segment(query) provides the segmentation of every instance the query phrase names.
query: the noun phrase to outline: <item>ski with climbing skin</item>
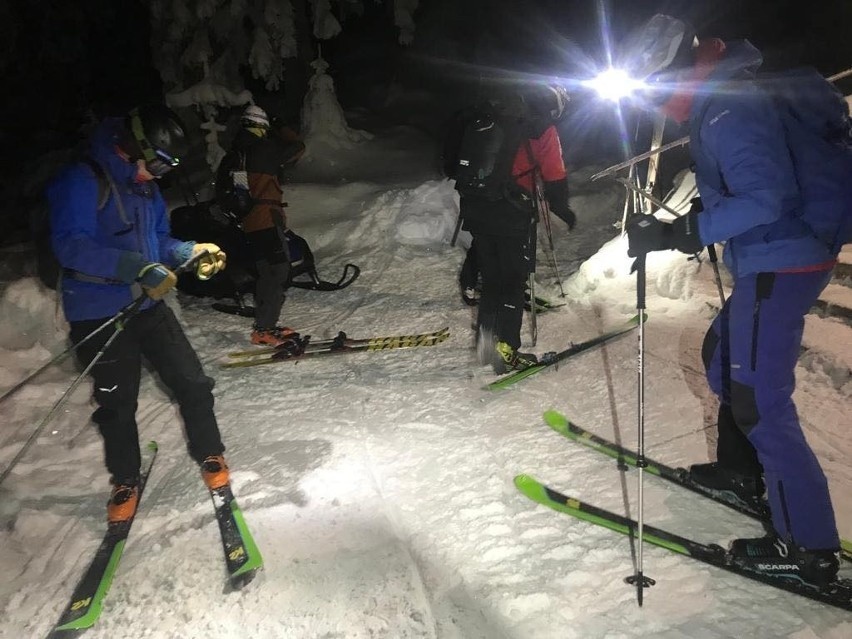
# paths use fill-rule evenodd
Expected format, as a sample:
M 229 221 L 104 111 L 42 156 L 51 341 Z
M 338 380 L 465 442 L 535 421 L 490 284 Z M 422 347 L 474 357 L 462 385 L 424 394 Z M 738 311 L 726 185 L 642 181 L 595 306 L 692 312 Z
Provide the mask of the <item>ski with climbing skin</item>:
M 769 511 L 764 501 L 748 502 L 742 500 L 729 491 L 714 491 L 690 480 L 688 469 L 672 467 L 646 457 L 644 471 L 649 474 L 666 480 L 758 520 L 765 521 L 769 519 Z M 635 453 L 615 443 L 600 437 L 575 424 L 562 414 L 554 410 L 547 410 L 543 416 L 545 423 L 558 433 L 569 439 L 617 460 L 620 468 L 628 466 L 637 467 L 637 458 Z M 841 540 L 841 557 L 847 561 L 852 561 L 852 543 L 848 540 Z
M 77 584 L 68 605 L 49 636 L 49 639 L 58 639 L 75 636 L 96 623 L 102 611 L 103 603 L 117 570 L 132 525 L 135 518 L 135 513 L 133 518 L 123 522 L 109 523 L 107 530 L 87 570 Z M 158 449 L 156 442 L 151 440 L 143 452 L 143 462 L 138 491 L 137 514 L 145 488 L 156 458 Z
M 643 523 L 643 540 L 648 543 L 758 582 L 845 610 L 852 611 L 852 579 L 839 579 L 822 589 L 802 581 L 795 573 L 773 576 L 756 570 L 741 562 L 718 544 L 706 544 Z M 515 477 L 514 482 L 519 491 L 533 501 L 556 511 L 634 538 L 638 537 L 638 523 L 631 519 L 563 494 L 543 484 L 531 476 L 523 474 Z
M 214 505 L 215 513 L 222 541 L 229 581 L 232 590 L 239 590 L 250 582 L 263 565 L 263 559 L 251 533 L 246 524 L 245 520 L 231 489 L 230 484 L 215 489 L 209 489 L 210 495 Z
M 221 364 L 221 368 L 237 368 L 292 361 L 298 361 L 318 356 L 333 355 L 363 351 L 374 351 L 431 346 L 441 343 L 449 337 L 449 327 L 429 333 L 366 338 L 351 338 L 341 331 L 335 338 L 313 342 L 308 335 L 286 342 L 280 347 L 266 347 L 252 350 L 238 351 L 229 354 L 230 360 Z
M 620 327 L 607 332 L 599 336 L 578 344 L 574 344 L 559 353 L 548 353 L 542 356 L 537 364 L 533 365 L 528 368 L 511 372 L 489 383 L 486 388 L 490 390 L 506 389 L 522 380 L 555 366 L 558 367 L 559 363 L 573 356 L 614 339 L 631 331 L 639 325 L 639 315 L 637 314 Z

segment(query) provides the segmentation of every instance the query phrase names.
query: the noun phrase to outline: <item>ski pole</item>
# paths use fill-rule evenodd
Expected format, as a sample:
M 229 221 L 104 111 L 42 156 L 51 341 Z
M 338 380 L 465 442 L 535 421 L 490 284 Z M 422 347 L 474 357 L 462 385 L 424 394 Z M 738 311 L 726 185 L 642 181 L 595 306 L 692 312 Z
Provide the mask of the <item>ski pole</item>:
M 115 325 L 115 330 L 88 365 L 73 381 L 69 387 L 41 420 L 19 451 L 0 475 L 0 486 L 30 447 L 36 440 L 43 429 L 76 388 L 85 376 L 103 356 L 108 347 L 113 343 L 130 319 L 137 313 L 148 298 L 147 294 L 143 293 L 136 298 L 112 318 L 100 326 L 82 340 L 77 346 L 88 340 L 95 334 L 111 324 Z M 175 274 L 182 273 L 192 268 L 204 257 L 210 253 L 205 250 L 185 262 L 174 271 Z M 71 352 L 73 348 L 66 351 Z
M 591 176 L 589 181 L 594 181 L 613 174 L 622 169 L 631 167 L 640 162 L 660 154 L 666 151 L 689 143 L 689 136 L 685 136 L 674 141 L 635 156 L 623 162 L 611 166 Z
M 685 136 L 659 147 L 637 155 L 620 163 L 611 166 L 591 176 L 589 180 L 594 181 L 613 174 L 622 169 L 630 167 L 642 161 L 663 153 L 668 150 L 688 144 L 690 140 L 689 136 Z M 850 68 L 827 77 L 826 80 L 830 82 L 835 82 L 852 75 L 852 68 Z
M 452 237 L 451 242 L 451 246 L 454 247 L 456 243 L 457 239 L 462 223 L 461 211 L 459 211 L 454 231 Z
M 615 180 L 623 184 L 624 186 L 638 195 L 645 198 L 652 204 L 676 217 L 680 217 L 683 215 L 655 197 L 636 186 L 624 178 L 616 177 Z M 715 246 L 707 246 L 718 292 L 722 305 L 725 303 L 725 296 L 718 264 L 718 260 L 716 255 Z
M 96 355 L 80 374 L 76 377 L 68 388 L 42 419 L 33 431 L 27 440 L 0 476 L 0 486 L 3 482 L 40 434 L 42 430 L 77 387 L 84 377 L 102 357 L 107 349 L 115 340 L 123 329 L 126 321 L 132 318 L 147 298 L 144 294 L 133 300 L 124 321 L 115 322 L 115 330 Z
M 549 207 L 544 197 L 543 187 L 540 173 L 536 171 L 535 179 L 536 181 L 536 198 L 539 215 L 542 219 L 546 237 L 548 241 L 550 259 L 560 290 L 560 296 L 564 298 L 565 294 L 556 256 L 552 230 L 552 226 Z
M 2 394 L 0 398 L 0 404 L 12 396 L 51 366 L 58 363 L 71 354 L 96 335 L 106 328 L 118 322 L 126 321 L 132 313 L 137 300 L 133 300 L 101 325 L 95 329 L 79 342 L 74 344 L 52 358 Z M 200 258 L 204 256 L 206 252 L 192 259 L 184 265 L 175 270 L 176 274 L 181 273 L 195 265 Z
M 644 575 L 643 558 L 644 512 L 644 494 L 643 489 L 644 469 L 647 465 L 644 453 L 644 341 L 646 272 L 645 266 L 646 254 L 640 254 L 634 262 L 632 269 L 637 275 L 637 312 L 639 316 L 638 347 L 638 378 L 637 401 L 638 444 L 636 460 L 636 466 L 638 470 L 638 509 L 637 526 L 638 542 L 636 572 L 624 579 L 629 584 L 635 585 L 637 589 L 637 600 L 639 607 L 643 605 L 644 589 L 656 584 L 654 580 Z
M 100 326 L 94 330 L 82 340 L 58 354 L 5 392 L 0 398 L 1 403 L 13 395 L 48 368 L 58 363 L 103 330 L 116 322 L 124 320 L 134 304 L 135 300 L 122 309 L 114 316 L 106 321 Z
M 537 257 L 537 215 L 533 214 L 531 221 L 531 226 L 528 239 L 528 258 L 530 262 L 529 278 L 530 302 L 530 310 L 532 346 L 535 346 L 537 342 L 537 314 L 535 300 L 535 277 Z

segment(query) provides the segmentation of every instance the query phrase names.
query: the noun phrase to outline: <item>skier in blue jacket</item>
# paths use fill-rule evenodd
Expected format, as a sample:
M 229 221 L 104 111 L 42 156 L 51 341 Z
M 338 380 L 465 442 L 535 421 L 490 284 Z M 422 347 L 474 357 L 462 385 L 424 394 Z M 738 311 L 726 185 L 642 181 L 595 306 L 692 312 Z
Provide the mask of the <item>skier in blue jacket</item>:
M 710 243 L 725 242 L 724 259 L 735 281 L 731 295 L 707 332 L 702 350 L 709 386 L 720 399 L 717 462 L 691 466 L 690 478 L 709 489 L 733 493 L 747 503 L 761 504 L 765 486 L 774 532 L 766 537 L 734 540 L 730 551 L 741 562 L 772 576 L 797 576 L 820 587 L 836 579 L 838 567 L 839 538 L 826 478 L 802 431 L 793 400 L 794 373 L 803 334 L 804 318 L 830 279 L 838 248 L 820 238 L 801 217 L 803 203 L 781 116 L 774 100 L 754 81 L 754 72 L 762 62 L 761 54 L 747 41 L 727 43 L 714 39 L 697 41 L 690 27 L 676 18 L 657 15 L 647 24 L 638 39 L 649 87 L 646 97 L 675 122 L 689 124 L 691 150 L 701 204 L 669 225 L 651 216 L 638 216 L 627 229 L 631 256 L 670 248 L 694 255 Z M 847 202 L 824 202 L 829 209 Z M 799 172 L 816 169 L 799 166 Z
M 199 360 L 172 311 L 161 299 L 178 281 L 172 268 L 206 251 L 197 264 L 197 276 L 207 279 L 225 266 L 225 255 L 217 245 L 178 241 L 170 237 L 166 206 L 155 181 L 178 164 L 186 147 L 184 128 L 175 113 L 160 105 L 136 108 L 125 118 L 106 118 L 96 129 L 91 138 L 90 159 L 97 163 L 81 162 L 68 166 L 48 187 L 52 248 L 62 268 L 61 295 L 72 342 L 77 344 L 140 295 L 148 296 L 138 313 L 129 320 L 91 371 L 97 408 L 93 415 L 104 441 L 106 465 L 113 485 L 107 508 L 109 522 L 126 521 L 134 516 L 138 500 L 141 458 L 135 417 L 143 357 L 150 363 L 180 405 L 191 456 L 201 467 L 202 476 L 210 489 L 229 483 L 228 468 L 222 455 L 224 450 L 213 409 L 213 380 L 205 375 Z M 76 354 L 83 366 L 92 361 L 113 332 L 105 329 L 80 346 Z

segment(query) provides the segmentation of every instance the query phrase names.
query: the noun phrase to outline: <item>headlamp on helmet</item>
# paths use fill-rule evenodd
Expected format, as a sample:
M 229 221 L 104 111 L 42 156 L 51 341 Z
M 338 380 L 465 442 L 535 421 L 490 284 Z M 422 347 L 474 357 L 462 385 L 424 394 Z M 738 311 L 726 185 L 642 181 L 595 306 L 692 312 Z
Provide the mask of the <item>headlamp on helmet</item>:
M 129 114 L 129 127 L 146 167 L 147 171 L 155 177 L 161 177 L 176 167 L 180 164 L 180 157 L 185 149 L 185 138 L 183 126 L 175 113 L 165 107 L 159 106 L 134 108 Z

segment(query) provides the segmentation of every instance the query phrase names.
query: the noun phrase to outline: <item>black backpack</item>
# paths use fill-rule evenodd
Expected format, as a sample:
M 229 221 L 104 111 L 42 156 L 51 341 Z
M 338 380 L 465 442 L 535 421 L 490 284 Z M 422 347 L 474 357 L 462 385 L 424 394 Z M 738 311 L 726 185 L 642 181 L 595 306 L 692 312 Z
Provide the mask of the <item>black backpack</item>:
M 517 190 L 512 173 L 514 160 L 523 138 L 523 127 L 520 118 L 503 113 L 498 108 L 487 105 L 472 110 L 461 116 L 460 121 L 450 133 L 450 137 L 457 136 L 457 144 L 450 139 L 445 146 L 444 159 L 445 172 L 456 181 L 456 188 L 462 196 L 491 201 L 509 198 Z
M 29 226 L 31 239 L 35 248 L 37 264 L 37 274 L 42 283 L 47 287 L 54 290 L 58 288 L 62 268 L 53 251 L 51 239 L 50 216 L 50 210 L 43 188 L 39 199 L 29 210 Z M 97 211 L 102 211 L 109 199 L 111 191 L 110 181 L 103 168 L 95 159 L 85 155 L 77 161 L 84 163 L 91 169 L 98 184 L 98 194 Z
M 216 174 L 216 201 L 224 210 L 234 215 L 238 220 L 242 220 L 252 209 L 254 202 L 251 196 L 248 183 L 248 175 L 246 169 L 246 155 L 244 151 L 231 151 L 221 161 Z

